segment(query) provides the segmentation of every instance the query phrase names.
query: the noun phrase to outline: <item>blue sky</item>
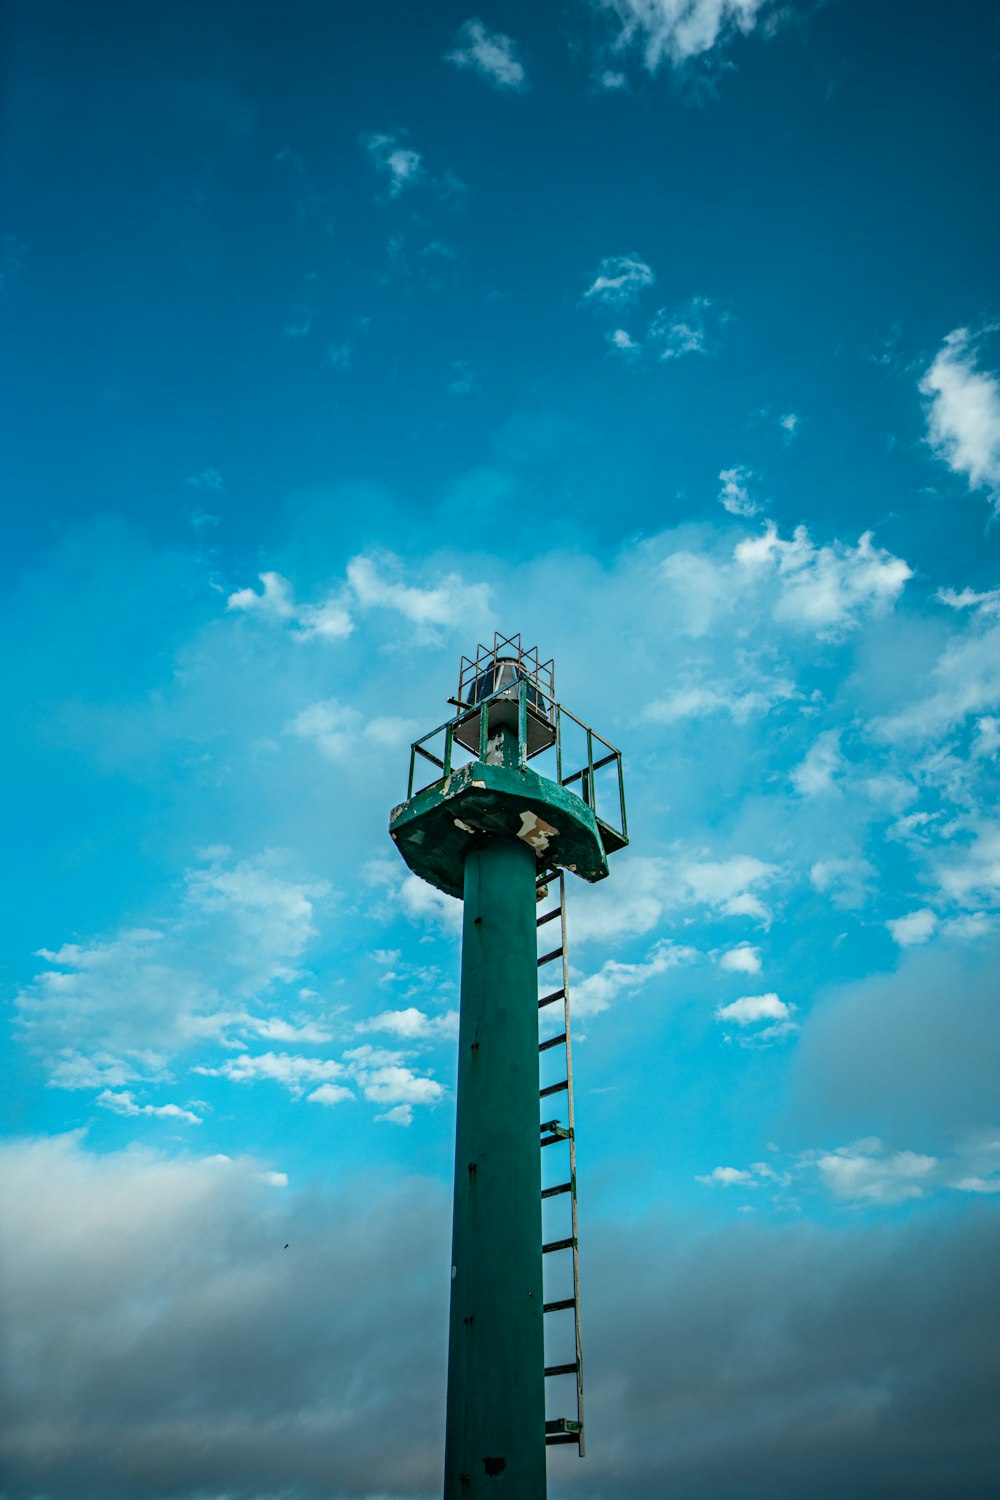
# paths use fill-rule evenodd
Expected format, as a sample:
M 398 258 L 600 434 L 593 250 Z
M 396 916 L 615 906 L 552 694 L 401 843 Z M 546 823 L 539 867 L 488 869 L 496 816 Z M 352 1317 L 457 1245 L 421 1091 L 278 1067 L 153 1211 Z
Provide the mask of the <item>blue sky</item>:
M 422 1496 L 436 1492 L 441 1466 L 459 905 L 409 877 L 386 836 L 388 810 L 405 795 L 409 740 L 445 719 L 461 655 L 500 628 L 555 656 L 558 697 L 624 750 L 632 842 L 603 886 L 570 890 L 590 1457 L 550 1462 L 553 1495 L 988 1495 L 1000 1469 L 989 1404 L 997 1242 L 1000 658 L 1000 370 L 994 160 L 1000 25 L 995 7 L 725 0 L 571 0 L 560 7 L 158 3 L 82 7 L 46 0 L 6 10 L 0 259 L 7 557 L 3 999 L 9 1062 L 3 1149 L 12 1361 L 11 1497 Z M 93 1424 L 113 1436 L 111 1461 L 92 1450 Z

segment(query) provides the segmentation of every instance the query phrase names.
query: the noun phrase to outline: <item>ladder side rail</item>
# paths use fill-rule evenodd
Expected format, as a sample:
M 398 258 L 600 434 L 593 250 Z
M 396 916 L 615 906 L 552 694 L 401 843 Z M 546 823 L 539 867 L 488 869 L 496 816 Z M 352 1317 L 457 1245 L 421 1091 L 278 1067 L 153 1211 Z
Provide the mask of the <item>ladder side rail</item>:
M 573 1287 L 575 1335 L 578 1438 L 579 1456 L 585 1456 L 584 1400 L 580 1302 L 579 1251 L 575 1126 L 569 980 L 567 946 L 566 889 L 565 873 L 561 869 L 558 876 L 560 889 L 559 895 L 564 997 L 563 998 L 567 1088 L 567 1117 L 571 1194 L 572 1277 Z

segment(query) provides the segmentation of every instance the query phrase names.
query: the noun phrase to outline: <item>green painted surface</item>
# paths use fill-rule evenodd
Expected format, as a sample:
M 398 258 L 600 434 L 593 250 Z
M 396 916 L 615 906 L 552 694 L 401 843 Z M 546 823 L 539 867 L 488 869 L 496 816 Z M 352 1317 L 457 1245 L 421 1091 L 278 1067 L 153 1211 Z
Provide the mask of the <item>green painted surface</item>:
M 476 761 L 421 791 L 392 811 L 389 830 L 411 871 L 450 895 L 462 896 L 464 860 L 477 834 L 533 839 L 538 860 L 547 866 L 557 864 L 592 882 L 608 875 L 607 857 L 595 814 L 577 794 L 523 766 Z M 553 831 L 548 834 L 531 822 L 537 817 Z
M 506 1495 L 523 1500 L 544 1500 L 546 1493 L 545 1413 L 539 1133 L 535 856 L 530 844 L 508 837 L 464 846 L 464 905 L 445 1480 L 444 1500 Z

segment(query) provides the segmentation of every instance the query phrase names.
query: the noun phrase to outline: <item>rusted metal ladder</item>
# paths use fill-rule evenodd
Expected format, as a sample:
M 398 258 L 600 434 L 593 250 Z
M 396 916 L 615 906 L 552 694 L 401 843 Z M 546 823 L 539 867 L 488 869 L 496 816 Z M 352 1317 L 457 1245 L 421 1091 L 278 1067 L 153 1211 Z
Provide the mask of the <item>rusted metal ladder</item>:
M 556 1327 L 571 1310 L 574 1324 L 573 1360 L 545 1365 L 545 1378 L 573 1375 L 576 1389 L 576 1416 L 546 1419 L 546 1444 L 553 1445 L 575 1443 L 582 1458 L 585 1452 L 583 1377 L 580 1313 L 577 1188 L 565 890 L 564 872 L 554 869 L 540 876 L 537 882 L 539 906 L 544 908 L 536 920 L 540 938 L 538 959 L 540 1036 L 539 1051 L 550 1072 L 554 1061 L 564 1062 L 564 1067 L 556 1066 L 556 1081 L 540 1088 L 541 1113 L 544 1117 L 560 1095 L 565 1095 L 563 1117 L 540 1120 L 540 1148 L 555 1146 L 566 1167 L 558 1171 L 553 1186 L 542 1186 L 542 1202 L 556 1198 L 569 1203 L 569 1233 L 543 1241 L 547 1288 L 556 1277 L 548 1271 L 559 1262 L 565 1265 L 564 1255 L 571 1257 L 571 1296 L 563 1272 L 562 1294 L 544 1302 L 546 1321 L 546 1362 L 551 1334 L 561 1333 L 565 1353 L 565 1329 Z M 561 1030 L 546 1026 L 548 1007 L 561 1005 Z

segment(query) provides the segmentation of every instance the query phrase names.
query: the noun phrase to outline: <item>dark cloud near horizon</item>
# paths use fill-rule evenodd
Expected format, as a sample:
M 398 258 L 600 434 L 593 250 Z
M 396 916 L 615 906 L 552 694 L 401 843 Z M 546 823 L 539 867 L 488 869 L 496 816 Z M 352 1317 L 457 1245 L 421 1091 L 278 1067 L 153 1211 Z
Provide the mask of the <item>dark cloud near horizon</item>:
M 97 1157 L 66 1136 L 56 1141 L 12 1144 L 3 1150 L 5 1363 L 10 1429 L 4 1443 L 7 1500 L 163 1500 L 428 1496 L 440 1492 L 447 1300 L 448 1191 L 424 1179 L 353 1181 L 334 1190 L 282 1188 L 251 1162 L 171 1160 L 133 1151 Z M 590 1457 L 554 1453 L 550 1467 L 550 1493 L 615 1499 L 676 1494 L 691 1500 L 912 1497 L 996 1497 L 1000 1470 L 994 1408 L 1000 1365 L 995 1337 L 1000 1224 L 991 1204 L 974 1203 L 956 1214 L 927 1204 L 906 1218 L 845 1217 L 838 1223 L 732 1221 L 701 1226 L 665 1214 L 627 1225 L 587 1224 L 584 1266 Z
M 822 1130 L 843 1131 L 855 1136 L 884 1135 L 903 1147 L 938 1149 L 968 1133 L 996 1126 L 1000 1059 L 1000 939 L 986 938 L 977 943 L 946 941 L 902 954 L 898 969 L 834 987 L 819 999 L 804 1025 L 790 1073 L 791 1121 L 802 1133 L 802 1144 L 811 1144 Z

